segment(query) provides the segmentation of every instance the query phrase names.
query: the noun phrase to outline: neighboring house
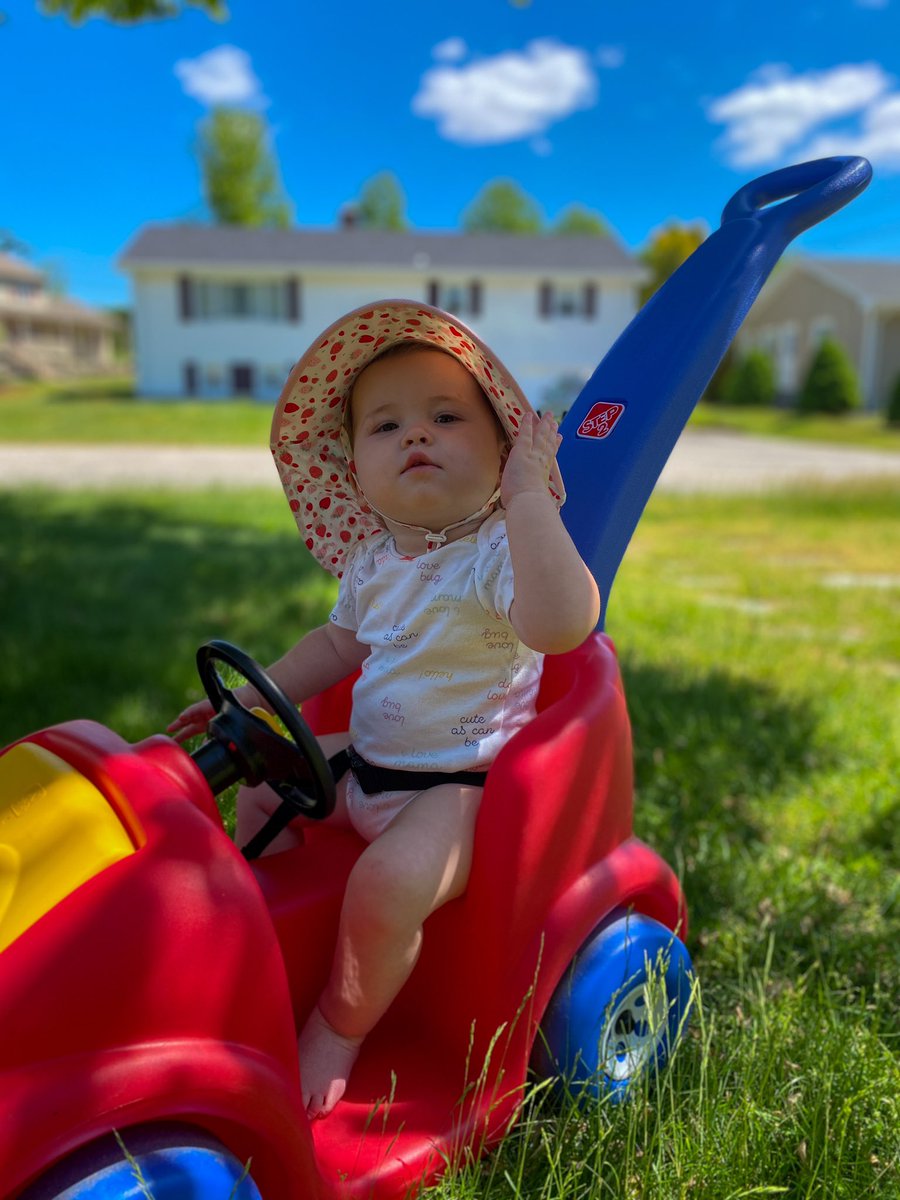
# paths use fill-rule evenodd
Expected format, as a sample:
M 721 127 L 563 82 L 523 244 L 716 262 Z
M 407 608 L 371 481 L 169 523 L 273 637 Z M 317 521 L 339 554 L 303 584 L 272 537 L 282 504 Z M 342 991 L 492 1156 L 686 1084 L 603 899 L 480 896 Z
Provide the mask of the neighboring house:
M 106 373 L 114 364 L 114 344 L 120 326 L 115 318 L 70 299 L 54 295 L 48 290 L 46 274 L 19 258 L 0 253 L 0 377 L 28 377 L 47 378 Z
M 394 297 L 426 301 L 441 306 L 473 326 L 511 370 L 536 405 L 561 407 L 573 397 L 636 311 L 644 271 L 613 237 L 478 235 L 362 230 L 279 230 L 193 224 L 153 224 L 141 230 L 123 254 L 119 265 L 133 277 L 137 390 L 140 395 L 217 397 L 243 394 L 270 401 L 276 398 L 292 365 L 317 334 L 345 312 L 376 299 Z
M 746 318 L 738 336 L 738 349 L 760 348 L 769 353 L 775 363 L 777 388 L 782 399 L 792 399 L 801 389 L 813 355 L 824 337 L 830 336 L 846 350 L 858 373 L 865 409 L 882 410 L 900 373 L 900 260 L 797 257 L 786 262 L 767 282 Z

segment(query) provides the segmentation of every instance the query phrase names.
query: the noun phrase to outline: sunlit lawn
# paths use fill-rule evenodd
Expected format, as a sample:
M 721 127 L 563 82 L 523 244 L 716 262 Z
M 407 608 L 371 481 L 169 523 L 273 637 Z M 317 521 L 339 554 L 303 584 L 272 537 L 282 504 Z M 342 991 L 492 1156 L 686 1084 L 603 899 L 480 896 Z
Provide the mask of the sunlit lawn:
M 773 497 L 654 497 L 629 550 L 611 599 L 609 628 L 619 648 L 634 730 L 637 785 L 636 830 L 682 873 L 692 917 L 689 943 L 701 981 L 701 1008 L 691 1035 L 662 1083 L 630 1107 L 557 1108 L 538 1097 L 498 1154 L 438 1186 L 436 1196 L 568 1200 L 630 1197 L 735 1200 L 739 1197 L 896 1198 L 900 1193 L 900 922 L 898 916 L 900 849 L 900 490 L 860 488 Z M 282 498 L 268 493 L 92 496 L 0 493 L 0 662 L 0 742 L 67 717 L 94 717 L 134 740 L 161 729 L 196 690 L 194 648 L 210 635 L 228 638 L 267 662 L 328 611 L 335 585 L 308 560 Z
M 729 406 L 718 403 L 701 403 L 691 417 L 691 427 L 729 431 L 782 438 L 800 439 L 854 447 L 900 451 L 900 425 L 887 425 L 881 413 L 855 413 L 837 416 L 798 413 L 790 409 L 768 407 L 754 408 Z
M 24 385 L 0 391 L 0 441 L 29 442 L 122 442 L 259 445 L 267 444 L 273 403 L 239 399 L 195 401 L 183 400 L 135 399 L 132 380 L 124 379 Z M 734 408 L 715 403 L 701 403 L 691 418 L 691 427 L 714 429 L 900 451 L 900 427 L 887 427 L 881 415 L 859 414 L 843 417 L 801 416 L 790 411 L 771 408 Z
M 274 404 L 241 399 L 195 401 L 159 399 L 136 399 L 131 379 L 34 384 L 0 391 L 0 441 L 39 443 L 55 442 L 82 443 L 136 442 L 140 443 L 238 445 L 265 446 L 268 438 Z

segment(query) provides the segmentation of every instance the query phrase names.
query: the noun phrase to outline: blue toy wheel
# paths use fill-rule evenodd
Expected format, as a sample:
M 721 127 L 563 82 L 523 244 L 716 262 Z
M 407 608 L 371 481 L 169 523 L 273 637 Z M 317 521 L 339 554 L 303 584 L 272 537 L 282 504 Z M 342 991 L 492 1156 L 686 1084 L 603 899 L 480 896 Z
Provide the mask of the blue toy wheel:
M 260 1193 L 243 1164 L 218 1142 L 201 1131 L 184 1127 L 161 1126 L 124 1131 L 120 1142 L 112 1136 L 86 1147 L 54 1168 L 23 1195 L 22 1200 L 141 1200 L 148 1195 L 157 1200 L 261 1200 Z
M 692 998 L 693 965 L 686 947 L 669 928 L 638 913 L 614 916 L 597 930 L 579 952 L 553 995 L 544 1017 L 532 1058 L 532 1067 L 541 1078 L 557 1077 L 572 1094 L 623 1100 L 634 1081 L 665 1064 L 685 1029 Z

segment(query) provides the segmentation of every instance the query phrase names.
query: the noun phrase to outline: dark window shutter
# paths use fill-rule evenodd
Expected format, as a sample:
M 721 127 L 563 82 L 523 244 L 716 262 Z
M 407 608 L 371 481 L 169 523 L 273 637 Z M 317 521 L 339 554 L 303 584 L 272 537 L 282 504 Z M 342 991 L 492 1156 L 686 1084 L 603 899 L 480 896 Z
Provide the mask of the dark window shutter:
M 470 311 L 473 316 L 480 316 L 482 308 L 482 286 L 480 281 L 475 280 L 470 283 Z
M 187 395 L 194 396 L 198 393 L 198 371 L 196 363 L 189 361 L 184 364 L 183 374 L 184 376 L 184 388 Z
M 552 305 L 552 285 L 548 282 L 542 282 L 539 287 L 538 310 L 540 317 L 547 318 L 551 315 Z
M 587 283 L 584 287 L 584 294 L 583 307 L 585 317 L 591 318 L 595 316 L 597 311 L 597 301 L 598 297 L 596 284 L 592 283 Z
M 179 316 L 181 321 L 185 322 L 191 320 L 193 316 L 191 277 L 183 275 L 179 277 L 178 283 L 179 301 Z
M 286 298 L 287 320 L 294 323 L 300 322 L 300 280 L 296 277 L 291 277 L 286 282 Z
M 439 283 L 435 280 L 430 280 L 427 285 L 427 303 L 432 306 L 437 307 L 439 298 Z

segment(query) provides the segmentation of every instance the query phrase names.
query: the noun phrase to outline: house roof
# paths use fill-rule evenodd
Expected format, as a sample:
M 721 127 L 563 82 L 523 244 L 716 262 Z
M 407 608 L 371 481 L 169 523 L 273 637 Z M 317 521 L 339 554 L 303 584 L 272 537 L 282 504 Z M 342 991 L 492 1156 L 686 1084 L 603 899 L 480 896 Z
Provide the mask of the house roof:
M 44 293 L 29 297 L 21 297 L 0 295 L 0 317 L 40 323 L 47 323 L 68 326 L 114 329 L 120 327 L 120 321 L 112 314 L 86 306 L 77 301 Z
M 44 283 L 44 273 L 20 258 L 4 253 L 0 253 L 0 281 L 24 282 L 33 283 Z
M 864 306 L 887 307 L 900 307 L 900 259 L 861 259 L 837 257 L 821 257 L 803 256 L 791 261 L 792 272 L 806 271 L 841 291 L 847 293 Z
M 579 274 L 614 273 L 643 278 L 644 270 L 613 236 L 481 234 L 465 234 L 417 231 L 403 232 L 357 229 L 275 229 L 181 223 L 148 225 L 139 231 L 118 261 L 125 270 L 151 266 L 181 269 L 200 266 L 277 267 L 284 269 L 311 267 L 381 267 L 419 270 L 464 270 L 468 272 L 492 270 L 572 271 Z

